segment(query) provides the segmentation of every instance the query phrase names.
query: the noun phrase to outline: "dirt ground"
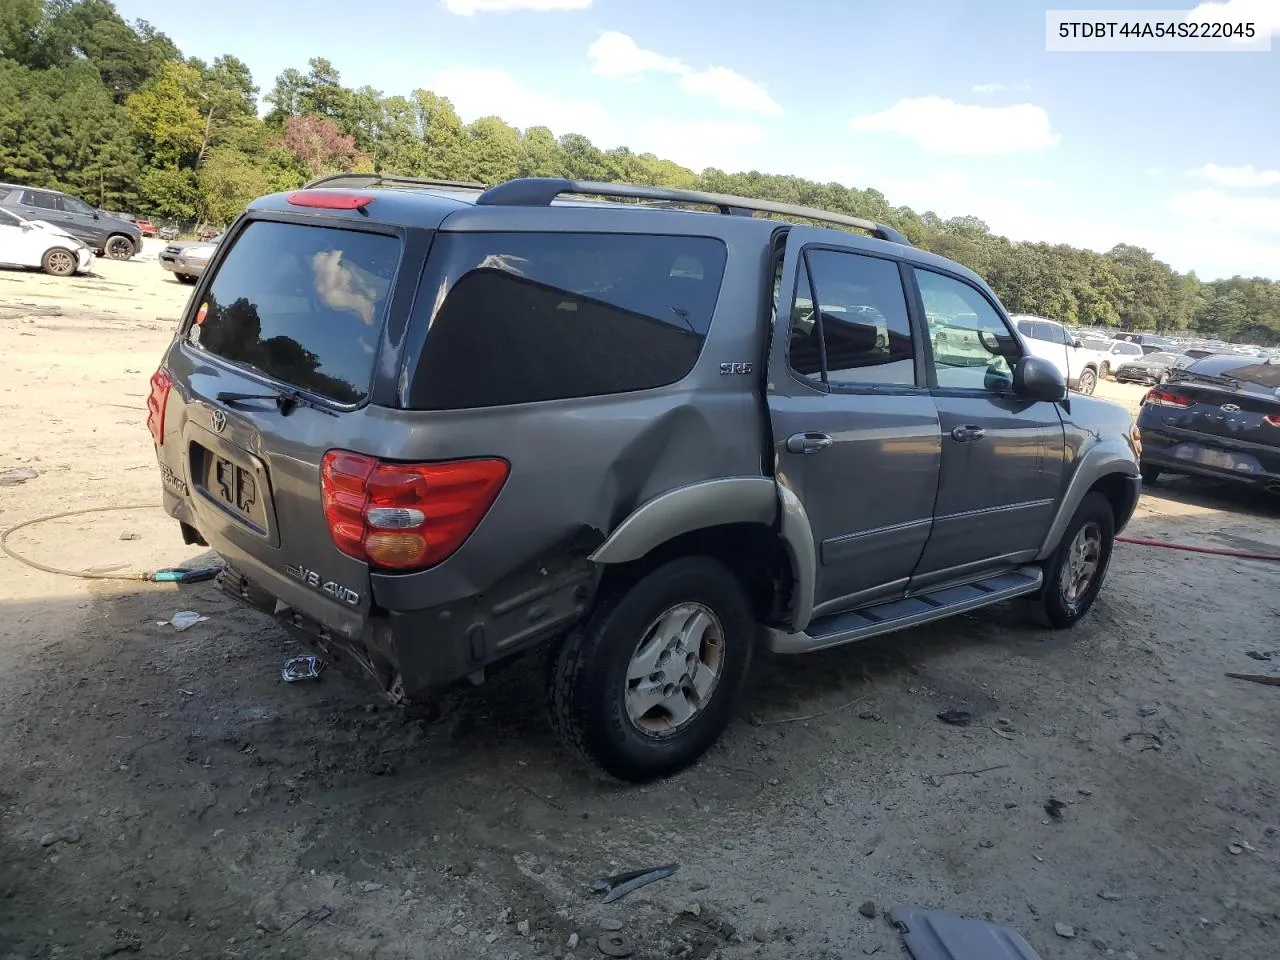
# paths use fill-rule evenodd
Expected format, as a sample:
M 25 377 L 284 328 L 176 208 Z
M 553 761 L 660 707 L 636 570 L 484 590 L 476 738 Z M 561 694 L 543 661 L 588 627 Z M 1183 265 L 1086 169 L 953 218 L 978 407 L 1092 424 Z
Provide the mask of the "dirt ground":
M 283 684 L 279 666 L 300 649 L 267 618 L 240 608 L 209 583 L 185 586 L 71 579 L 0 561 L 0 958 L 453 958 L 604 957 L 599 938 L 621 932 L 633 958 L 835 958 L 908 956 L 884 912 L 901 903 L 1011 924 L 1048 960 L 1102 957 L 1273 960 L 1280 926 L 1280 689 L 1226 678 L 1226 671 L 1280 675 L 1280 566 L 1119 544 L 1104 594 L 1085 623 L 1067 635 L 1032 628 L 1012 605 L 818 656 L 762 661 L 742 716 L 697 767 L 665 783 L 636 788 L 603 781 L 559 750 L 542 716 L 539 674 L 531 663 L 450 700 L 438 721 L 400 715 L 333 671 L 310 683 Z M 144 412 L 147 383 L 189 292 L 159 270 L 152 246 L 135 262 L 97 264 L 98 277 L 70 280 L 0 271 L 0 469 L 35 467 L 38 477 L 0 489 L 0 527 L 82 507 L 142 506 L 40 524 L 13 534 L 11 547 L 48 565 L 119 572 L 153 570 L 199 557 L 158 509 L 159 489 Z M 1130 535 L 1280 552 L 1280 501 L 1189 481 L 1167 481 L 1145 493 Z M 607 907 L 590 890 L 596 877 L 675 861 L 680 871 Z M 162 623 L 183 609 L 209 617 L 184 632 Z M 969 727 L 947 726 L 936 715 L 953 707 L 973 714 Z M 1106 383 L 1106 393 L 1133 405 L 1142 390 Z

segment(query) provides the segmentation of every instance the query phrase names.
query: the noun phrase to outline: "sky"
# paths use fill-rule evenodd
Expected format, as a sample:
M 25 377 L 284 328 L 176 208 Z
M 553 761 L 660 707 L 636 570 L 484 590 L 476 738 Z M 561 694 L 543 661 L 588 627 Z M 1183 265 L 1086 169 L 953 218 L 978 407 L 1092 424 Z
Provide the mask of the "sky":
M 881 191 L 891 203 L 948 216 L 974 215 L 1013 240 L 1062 242 L 1104 251 L 1120 241 L 1143 246 L 1180 271 L 1194 270 L 1203 280 L 1239 274 L 1280 278 L 1280 0 L 1228 0 L 1200 5 L 1197 16 L 1244 15 L 1272 35 L 1273 52 L 1188 53 L 1046 52 L 1045 8 L 1022 0 L 916 0 L 892 5 L 858 0 L 696 0 L 383 0 L 359 14 L 348 0 L 220 0 L 215 4 L 176 4 L 169 0 L 115 0 L 123 17 L 147 19 L 193 57 L 234 53 L 248 64 L 265 94 L 281 71 L 320 55 L 332 61 L 346 83 L 403 95 L 420 86 L 451 98 L 464 121 L 495 114 L 517 127 L 547 125 L 557 134 L 582 133 L 602 148 L 624 145 L 690 166 L 789 174 Z M 1091 10 L 1165 9 L 1162 3 L 1092 1 Z

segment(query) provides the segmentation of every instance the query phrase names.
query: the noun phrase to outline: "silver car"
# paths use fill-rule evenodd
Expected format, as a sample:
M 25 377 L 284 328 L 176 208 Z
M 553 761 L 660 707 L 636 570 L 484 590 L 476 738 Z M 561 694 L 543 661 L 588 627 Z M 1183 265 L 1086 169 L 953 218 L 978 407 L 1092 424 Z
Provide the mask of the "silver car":
M 167 244 L 158 257 L 163 269 L 173 273 L 180 282 L 194 284 L 203 273 L 222 238 L 221 233 L 207 241 L 173 241 Z

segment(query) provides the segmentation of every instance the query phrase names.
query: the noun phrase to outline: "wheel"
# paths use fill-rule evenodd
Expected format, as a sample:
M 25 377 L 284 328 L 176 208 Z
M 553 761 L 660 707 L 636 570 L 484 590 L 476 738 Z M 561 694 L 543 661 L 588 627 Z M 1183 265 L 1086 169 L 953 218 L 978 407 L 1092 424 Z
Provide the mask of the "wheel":
M 176 279 L 181 283 L 193 285 L 197 282 L 197 277 L 191 275 L 178 273 L 180 274 L 175 274 Z
M 1037 617 L 1044 625 L 1057 629 L 1071 627 L 1085 615 L 1094 603 L 1105 577 L 1112 551 L 1114 535 L 1114 517 L 1110 503 L 1103 494 L 1095 491 L 1086 495 L 1069 524 L 1057 549 L 1045 567 L 1045 586 L 1035 608 Z
M 1080 373 L 1078 382 L 1077 391 L 1082 394 L 1087 395 L 1092 395 L 1096 388 L 1097 382 L 1097 378 L 1094 372 L 1090 369 L 1086 369 Z
M 722 563 L 709 557 L 684 557 L 657 567 L 627 588 L 602 597 L 593 614 L 567 638 L 549 666 L 548 699 L 552 723 L 562 742 L 618 779 L 639 783 L 671 774 L 693 763 L 713 744 L 730 721 L 751 663 L 756 626 L 748 599 L 735 576 Z
M 48 274 L 61 277 L 73 275 L 77 266 L 77 258 L 74 253 L 63 248 L 54 248 L 49 250 L 43 255 L 41 263 L 42 269 Z
M 104 253 L 108 258 L 121 261 L 130 259 L 135 254 L 135 245 L 129 237 L 117 234 L 109 237 L 104 248 Z
M 1155 485 L 1162 472 L 1159 468 L 1141 463 L 1140 468 L 1141 477 L 1144 485 Z

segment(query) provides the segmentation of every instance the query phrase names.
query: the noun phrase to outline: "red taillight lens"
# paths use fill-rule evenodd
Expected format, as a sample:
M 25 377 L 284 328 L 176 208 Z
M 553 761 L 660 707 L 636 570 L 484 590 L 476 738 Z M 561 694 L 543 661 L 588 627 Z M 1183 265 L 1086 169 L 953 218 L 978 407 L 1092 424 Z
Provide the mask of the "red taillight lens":
M 304 190 L 290 193 L 286 201 L 292 205 L 324 209 L 336 209 L 340 210 L 361 209 L 374 202 L 374 196 L 326 191 L 308 191 Z
M 343 451 L 330 451 L 324 457 L 321 474 L 322 496 L 326 520 L 335 543 L 342 552 L 380 569 L 397 570 L 420 569 L 438 564 L 454 553 L 476 528 L 494 502 L 508 475 L 508 464 L 504 460 L 482 459 L 416 464 L 385 463 L 369 457 Z
M 1157 387 L 1149 391 L 1144 400 L 1145 403 L 1183 408 L 1191 406 L 1193 401 Z
M 1266 423 L 1273 426 L 1280 427 L 1280 414 L 1273 414 L 1263 417 Z
M 166 370 L 159 368 L 150 379 L 150 391 L 147 401 L 147 427 L 157 444 L 163 444 L 165 415 L 168 395 L 172 387 L 172 378 Z

